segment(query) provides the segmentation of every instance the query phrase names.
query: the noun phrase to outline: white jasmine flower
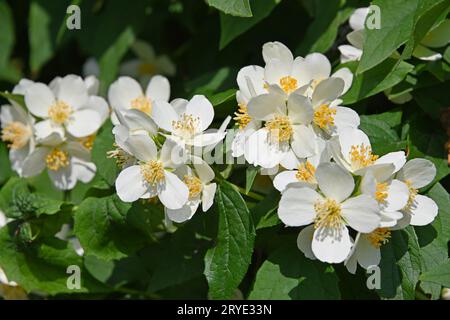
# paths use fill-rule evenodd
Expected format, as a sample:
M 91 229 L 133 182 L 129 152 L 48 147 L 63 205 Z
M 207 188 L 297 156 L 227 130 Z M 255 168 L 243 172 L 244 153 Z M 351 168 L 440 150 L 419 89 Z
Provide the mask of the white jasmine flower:
M 91 181 L 95 175 L 96 169 L 95 164 L 91 162 L 89 150 L 84 147 L 80 142 L 68 140 L 64 141 L 58 133 L 54 133 L 41 141 L 39 145 L 35 148 L 25 160 L 22 173 L 23 177 L 30 177 L 38 175 L 46 168 L 49 176 L 56 188 L 63 190 L 69 190 L 74 188 L 78 180 L 86 184 Z
M 168 79 L 159 75 L 155 75 L 150 81 L 144 93 L 140 84 L 132 78 L 123 76 L 110 85 L 108 92 L 108 100 L 114 112 L 112 116 L 112 120 L 114 124 L 118 124 L 117 113 L 119 112 L 123 113 L 128 110 L 132 109 L 136 109 L 144 113 L 149 117 L 152 115 L 152 110 L 156 101 L 168 102 L 170 95 L 170 85 Z
M 364 24 L 367 16 L 369 12 L 369 8 L 368 7 L 364 8 L 360 8 L 356 9 L 354 13 L 350 16 L 349 23 L 352 30 L 346 37 L 350 45 L 342 45 L 337 48 L 341 54 L 340 59 L 341 63 L 345 63 L 351 61 L 359 61 L 361 57 L 363 52 L 364 34 Z
M 169 220 L 180 223 L 185 221 L 191 219 L 197 210 L 200 204 L 202 204 L 202 211 L 205 212 L 212 206 L 216 189 L 217 187 L 216 183 L 212 182 L 215 176 L 214 172 L 206 162 L 199 158 L 193 158 L 193 168 L 186 166 L 181 166 L 176 172 L 178 176 L 182 178 L 183 181 L 189 189 L 189 198 L 187 203 L 180 209 L 172 209 L 164 208 Z
M 170 104 L 163 101 L 156 101 L 152 114 L 152 117 L 158 126 L 169 133 L 165 136 L 183 147 L 202 147 L 215 144 L 222 140 L 226 135 L 225 131 L 211 130 L 207 131 L 214 118 L 214 109 L 212 105 L 206 97 L 202 95 L 196 95 L 189 101 L 182 99 L 177 99 Z
M 74 75 L 68 75 L 61 79 L 54 82 L 52 88 L 42 83 L 35 83 L 30 85 L 25 91 L 25 102 L 30 112 L 34 115 L 43 119 L 45 119 L 35 124 L 35 130 L 37 139 L 43 139 L 53 133 L 58 133 L 61 137 L 65 137 L 65 131 L 75 138 L 85 137 L 94 134 L 100 127 L 103 121 L 104 116 L 102 115 L 107 107 L 106 102 L 102 98 L 95 96 L 89 96 L 87 88 L 82 78 Z
M 324 262 L 337 263 L 344 261 L 349 254 L 352 247 L 352 243 L 347 226 L 359 232 L 369 233 L 376 229 L 380 222 L 379 210 L 377 202 L 369 196 L 363 194 L 355 197 L 350 197 L 354 190 L 355 184 L 352 175 L 334 163 L 322 163 L 316 170 L 315 177 L 321 193 L 310 188 L 293 184 L 289 185 L 282 195 L 278 211 L 278 215 L 282 222 L 289 226 L 302 226 L 314 223 L 314 229 L 311 248 L 312 252 L 316 258 Z M 311 242 L 311 238 L 302 237 L 301 240 Z
M 119 198 L 123 201 L 128 202 L 132 202 L 141 198 L 145 199 L 157 196 L 165 207 L 172 209 L 180 209 L 185 205 L 189 197 L 189 188 L 172 172 L 179 166 L 183 164 L 178 161 L 172 160 L 174 153 L 179 151 L 175 143 L 167 139 L 159 152 L 154 142 L 149 136 L 143 135 L 131 135 L 125 142 L 129 151 L 138 161 L 138 163 L 130 166 L 121 171 L 116 180 L 116 188 Z

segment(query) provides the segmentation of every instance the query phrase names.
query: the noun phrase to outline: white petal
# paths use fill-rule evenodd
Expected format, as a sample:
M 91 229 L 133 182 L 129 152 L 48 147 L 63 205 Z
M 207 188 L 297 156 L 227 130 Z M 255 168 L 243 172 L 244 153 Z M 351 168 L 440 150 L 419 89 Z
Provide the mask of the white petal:
M 154 75 L 151 79 L 147 87 L 146 92 L 146 96 L 152 100 L 152 101 L 159 100 L 167 102 L 169 101 L 170 93 L 170 84 L 167 78 L 163 76 L 159 75 Z
M 257 120 L 270 120 L 274 114 L 286 114 L 286 104 L 283 97 L 277 94 L 263 94 L 250 99 L 248 106 L 248 114 L 253 118 Z
M 72 156 L 76 157 L 85 161 L 90 162 L 90 151 L 83 146 L 80 142 L 76 141 L 68 141 L 66 145 L 66 149 L 68 153 Z
M 349 197 L 353 191 L 355 186 L 353 178 L 351 174 L 347 171 L 343 169 L 338 165 L 334 163 L 321 163 L 317 168 L 315 173 L 315 177 L 318 183 L 320 189 L 324 194 L 327 198 L 331 198 L 335 200 L 340 203 L 341 202 Z
M 197 174 L 199 178 L 203 183 L 207 183 L 213 180 L 215 176 L 215 174 L 213 170 L 203 159 L 196 157 L 193 161 L 193 165 Z
M 87 108 L 95 111 L 99 113 L 101 121 L 101 123 L 104 123 L 109 116 L 110 115 L 110 111 L 107 102 L 102 97 L 96 96 L 90 96 L 87 102 L 87 105 L 83 108 Z
M 31 150 L 29 143 L 28 145 L 20 149 L 10 149 L 9 152 L 9 157 L 11 164 L 11 168 L 19 174 L 19 176 L 22 176 L 22 171 L 26 157 L 30 154 L 30 150 Z
M 339 97 L 342 93 L 345 85 L 344 81 L 340 78 L 329 78 L 320 82 L 316 87 L 312 96 L 312 103 L 315 108 L 323 104 L 331 103 L 331 102 Z
M 262 128 L 253 133 L 248 139 L 245 145 L 245 152 L 244 150 L 245 159 L 251 164 L 258 165 L 264 168 L 271 168 L 279 164 L 286 154 L 287 153 L 280 149 L 278 145 L 274 145 L 269 142 L 268 131 L 264 128 Z
M 84 80 L 84 83 L 86 87 L 88 94 L 88 95 L 97 96 L 99 91 L 99 85 L 100 85 L 99 81 L 96 76 L 92 75 L 88 75 Z
M 296 177 L 297 171 L 295 170 L 287 170 L 289 171 L 284 171 L 276 175 L 273 181 L 273 184 L 276 189 L 281 192 L 284 191 L 288 184 L 295 183 L 299 182 L 299 181 Z
M 64 137 L 65 132 L 63 127 L 60 125 L 56 124 L 52 121 L 48 119 L 39 122 L 35 124 L 34 129 L 37 141 L 38 140 L 42 140 L 48 137 L 52 134 L 55 133 L 62 137 Z
M 127 202 L 133 202 L 137 200 L 143 196 L 147 191 L 148 187 L 144 181 L 141 173 L 141 169 L 139 165 L 133 165 L 121 171 L 117 178 L 115 183 L 117 194 L 122 201 Z
M 202 192 L 202 211 L 204 212 L 208 211 L 213 204 L 214 202 L 215 193 L 217 188 L 217 184 L 216 183 L 212 183 L 210 184 L 204 185 Z
M 311 225 L 302 229 L 299 234 L 297 238 L 297 247 L 298 247 L 300 251 L 302 251 L 307 258 L 314 260 L 316 259 L 312 250 L 312 242 L 314 235 L 314 233 L 315 229 L 313 225 Z
M 358 242 L 357 248 L 355 253 L 357 256 L 358 263 L 366 270 L 372 266 L 377 266 L 380 262 L 381 258 L 381 254 L 380 249 L 373 246 L 368 240 L 366 235 L 362 234 Z
M 442 58 L 441 54 L 426 47 L 419 44 L 414 50 L 412 54 L 415 57 L 425 61 L 434 61 L 438 60 Z
M 292 53 L 287 46 L 286 47 L 283 43 L 276 41 L 274 42 L 268 42 L 263 45 L 262 52 L 263 58 L 265 62 L 266 63 L 267 63 L 272 59 L 277 59 L 288 65 L 293 63 L 293 57 Z
M 73 157 L 72 158 L 72 169 L 75 173 L 76 179 L 84 183 L 88 183 L 94 178 L 96 171 L 96 167 L 94 163 L 84 161 L 84 160 Z
M 280 85 L 280 79 L 282 78 L 290 75 L 292 66 L 278 59 L 272 59 L 266 64 L 265 69 L 265 73 L 264 73 L 266 81 L 270 84 L 273 84 Z
M 110 85 L 108 92 L 108 99 L 113 109 L 119 110 L 128 109 L 131 107 L 131 101 L 143 95 L 142 89 L 138 82 L 132 78 L 128 77 L 121 77 Z
M 341 149 L 342 154 L 348 161 L 352 145 L 353 146 L 359 146 L 363 144 L 365 146 L 371 146 L 369 139 L 366 134 L 362 131 L 358 129 L 345 128 L 340 132 L 339 137 L 339 142 Z
M 364 29 L 364 23 L 369 12 L 369 7 L 364 7 L 366 8 L 359 8 L 354 11 L 354 13 L 350 16 L 349 23 L 352 29 L 355 30 L 359 30 Z
M 45 162 L 46 157 L 49 152 L 49 149 L 45 147 L 38 147 L 25 159 L 23 167 L 22 174 L 25 177 L 30 177 L 35 176 L 39 174 L 45 169 L 46 165 L 46 160 Z
M 242 68 L 238 73 L 237 78 L 237 82 L 242 95 L 247 99 L 249 99 L 254 96 L 265 93 L 266 91 L 264 88 L 264 68 L 254 65 L 250 65 L 252 66 L 247 66 Z
M 288 114 L 291 121 L 296 124 L 310 124 L 313 118 L 314 113 L 312 105 L 310 99 L 304 96 L 298 94 L 292 93 L 289 97 L 287 102 Z
M 155 101 L 152 108 L 152 113 L 151 117 L 159 127 L 167 131 L 172 132 L 173 128 L 173 122 L 178 120 L 179 116 L 172 106 L 168 102 L 160 101 Z
M 157 126 L 155 122 L 151 119 L 149 115 L 139 110 L 135 109 L 130 109 L 123 112 L 122 117 L 123 115 L 123 120 L 126 125 L 130 131 L 140 131 L 144 130 L 146 134 L 156 135 L 157 131 Z
M 45 84 L 41 83 L 34 83 L 27 88 L 25 94 L 25 102 L 30 112 L 35 116 L 44 118 L 48 117 L 48 110 L 55 102 L 55 98 L 53 92 Z
M 174 174 L 165 170 L 165 182 L 162 188 L 158 193 L 158 196 L 162 204 L 166 207 L 170 209 L 179 209 L 185 205 L 188 200 L 189 192 L 188 187 Z
M 344 87 L 342 93 L 341 92 L 342 95 L 346 93 L 350 88 L 352 84 L 353 78 L 353 73 L 347 68 L 341 68 L 330 77 L 335 78 L 339 78 L 343 80 L 344 82 Z
M 429 160 L 420 158 L 409 160 L 398 173 L 397 176 L 399 180 L 406 181 L 411 181 L 412 187 L 417 188 L 421 188 L 431 183 L 436 175 L 436 168 L 434 164 Z
M 375 164 L 381 164 L 392 163 L 394 166 L 394 173 L 398 171 L 405 165 L 406 161 L 406 157 L 404 152 L 403 151 L 399 151 L 397 152 L 391 152 L 379 158 L 375 161 Z
M 338 263 L 342 262 L 346 259 L 349 254 L 351 250 L 352 244 L 347 227 L 343 226 L 340 230 L 323 228 L 319 228 L 315 230 L 313 237 L 312 246 L 312 250 L 316 258 L 323 262 L 332 263 Z
M 341 54 L 340 59 L 341 63 L 345 63 L 351 61 L 356 61 L 360 59 L 362 55 L 362 50 L 350 45 L 340 45 L 342 46 L 338 46 L 338 51 L 339 50 Z
M 299 67 L 297 71 L 301 77 L 302 81 L 299 85 L 300 86 L 304 84 L 308 83 L 312 80 L 320 80 L 328 78 L 330 74 L 331 70 L 331 65 L 327 57 L 322 54 L 318 53 L 311 53 L 306 56 L 304 60 L 299 63 Z
M 193 205 L 189 203 L 178 209 L 170 209 L 166 208 L 165 211 L 167 215 L 170 220 L 177 223 L 181 223 L 191 219 L 195 213 L 198 207 L 199 203 L 197 200 L 194 205 Z
M 102 123 L 101 117 L 99 113 L 91 109 L 80 109 L 82 110 L 75 111 L 70 117 L 66 124 L 67 131 L 73 136 L 78 138 L 81 137 L 85 137 L 90 135 L 96 132 L 100 127 Z
M 384 210 L 391 211 L 395 211 L 403 209 L 406 205 L 408 201 L 409 197 L 409 190 L 408 186 L 404 183 L 398 180 L 394 179 L 388 186 L 387 195 L 388 195 L 383 206 Z
M 200 119 L 200 125 L 201 131 L 205 130 L 209 127 L 212 122 L 214 118 L 214 109 L 211 103 L 205 96 L 201 95 L 195 95 L 189 102 L 186 107 L 186 114 L 189 114 Z
M 147 135 L 133 135 L 129 136 L 125 142 L 125 145 L 127 145 L 127 149 L 131 151 L 132 155 L 134 155 L 138 159 L 142 161 L 148 161 L 156 159 L 157 153 L 157 148 L 154 141 Z
M 360 52 L 359 57 L 356 59 L 354 60 L 359 60 L 362 54 L 362 52 L 364 41 L 364 30 L 355 30 L 349 33 L 348 33 L 346 37 L 350 44 Z
M 186 112 L 186 107 L 189 101 L 185 99 L 181 98 L 177 98 L 173 100 L 170 103 L 178 115 L 181 115 Z
M 367 195 L 360 195 L 355 197 L 354 197 L 347 200 L 341 205 L 342 215 L 350 227 L 357 231 L 364 233 L 369 233 L 378 227 L 380 222 L 379 207 L 377 202 L 372 198 Z
M 345 128 L 349 128 L 356 129 L 360 124 L 360 118 L 358 114 L 352 109 L 346 107 L 342 107 L 338 106 L 340 107 L 336 107 L 336 113 L 334 119 L 334 124 L 338 133 L 339 134 L 342 129 Z
M 86 103 L 88 98 L 88 94 L 87 89 L 82 78 L 78 76 L 72 75 L 67 75 L 59 81 L 58 89 L 55 95 L 56 95 L 57 99 L 64 102 L 74 109 L 78 109 L 82 107 Z
M 411 215 L 411 219 L 410 224 L 414 226 L 423 226 L 429 224 L 434 220 L 438 213 L 438 207 L 434 201 L 430 198 L 426 196 L 420 195 L 416 195 L 414 202 L 412 206 L 409 210 Z
M 294 131 L 292 138 L 291 145 L 292 149 L 299 158 L 306 158 L 315 155 L 317 152 L 317 137 L 313 129 L 309 126 L 300 125 L 296 125 L 292 127 Z
M 73 170 L 72 164 L 69 165 L 69 166 L 61 168 L 58 171 L 48 170 L 48 174 L 53 183 L 55 187 L 61 190 L 70 190 L 74 188 L 76 184 L 77 181 L 75 173 Z
M 317 192 L 312 189 L 301 186 L 292 185 L 285 190 L 282 194 L 278 209 L 278 216 L 283 223 L 288 226 L 300 226 L 307 225 L 313 222 L 316 214 L 314 207 L 315 203 L 322 198 Z
M 286 153 L 284 157 L 280 160 L 280 165 L 289 170 L 292 170 L 298 167 L 300 163 L 300 161 L 295 154 L 292 149 L 289 149 Z

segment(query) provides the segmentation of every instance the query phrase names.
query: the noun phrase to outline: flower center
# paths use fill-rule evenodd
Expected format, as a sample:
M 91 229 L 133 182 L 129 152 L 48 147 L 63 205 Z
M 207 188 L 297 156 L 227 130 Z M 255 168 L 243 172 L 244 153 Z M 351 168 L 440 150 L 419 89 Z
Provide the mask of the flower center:
M 138 74 L 141 75 L 152 75 L 156 73 L 156 67 L 154 64 L 148 63 L 140 63 L 138 67 Z
M 314 228 L 321 228 L 323 227 L 328 228 L 337 229 L 341 228 L 343 222 L 341 215 L 341 208 L 339 203 L 332 199 L 326 199 L 325 201 L 319 200 L 314 204 L 314 208 L 316 212 L 316 215 L 314 223 Z
M 380 203 L 385 203 L 388 196 L 387 189 L 388 191 L 388 183 L 378 183 L 376 184 L 375 199 Z
M 46 165 L 48 169 L 53 171 L 57 171 L 61 168 L 67 167 L 69 164 L 69 155 L 67 151 L 62 150 L 58 148 L 54 148 L 51 152 L 47 154 L 45 161 L 46 161 Z
M 69 105 L 62 101 L 58 100 L 48 109 L 48 115 L 50 119 L 54 122 L 58 124 L 63 124 L 69 117 L 73 111 L 71 107 Z
M 293 131 L 289 117 L 286 116 L 276 115 L 273 119 L 265 123 L 265 127 L 269 130 L 270 138 L 272 142 L 288 142 L 293 134 Z
M 238 104 L 238 111 L 234 113 L 236 117 L 232 118 L 238 123 L 239 127 L 239 129 L 244 129 L 248 124 L 251 120 L 251 118 L 248 114 L 247 110 L 247 106 L 244 104 Z
M 197 129 L 199 125 L 200 120 L 198 117 L 194 117 L 191 115 L 187 114 L 183 114 L 179 121 L 172 121 L 172 126 L 174 130 L 179 136 L 186 137 L 192 137 L 197 131 Z
M 26 145 L 32 133 L 29 127 L 20 122 L 10 122 L 7 126 L 3 128 L 1 138 L 3 141 L 8 143 L 8 147 L 12 149 L 20 149 Z
M 324 129 L 325 129 L 331 126 L 334 126 L 334 117 L 336 114 L 336 109 L 333 109 L 328 106 L 329 105 L 323 104 L 315 110 L 314 115 L 313 121 L 319 128 Z
M 92 150 L 94 142 L 96 136 L 97 135 L 93 134 L 92 135 L 85 137 L 79 139 L 79 141 L 86 149 L 91 150 Z
M 416 197 L 418 193 L 418 189 L 417 189 L 412 186 L 412 182 L 410 180 L 406 180 L 405 182 L 408 187 L 409 191 L 409 197 L 406 205 L 404 209 L 409 209 L 412 207 Z
M 164 170 L 163 163 L 160 161 L 152 160 L 141 165 L 141 173 L 144 178 L 150 185 L 154 186 L 160 183 L 164 180 Z
M 131 156 L 118 146 L 114 142 L 113 147 L 114 145 L 115 149 L 107 152 L 107 157 L 110 158 L 115 158 L 116 160 L 116 165 L 122 168 L 132 159 L 132 156 Z
M 290 76 L 284 76 L 286 77 L 282 77 L 279 82 L 280 82 L 280 86 L 285 93 L 289 94 L 297 89 L 297 80 L 294 78 Z
M 202 183 L 200 179 L 194 176 L 185 175 L 183 179 L 189 190 L 189 198 L 191 199 L 197 197 L 201 192 L 203 188 L 203 187 Z
M 151 102 L 146 96 L 142 95 L 136 98 L 131 101 L 131 107 L 132 109 L 136 109 L 142 112 L 147 114 L 151 114 L 152 109 L 152 105 Z
M 315 183 L 316 181 L 315 177 L 314 176 L 316 169 L 309 161 L 305 161 L 307 162 L 302 163 L 298 166 L 298 170 L 295 176 L 299 181 L 303 181 L 311 183 Z
M 350 156 L 352 166 L 354 170 L 357 170 L 368 166 L 373 164 L 378 158 L 377 154 L 373 156 L 371 146 L 366 146 L 363 144 L 360 145 L 354 145 L 351 147 Z
M 384 244 L 388 242 L 390 237 L 391 237 L 391 231 L 387 228 L 377 228 L 372 232 L 366 235 L 366 236 L 369 241 L 375 248 L 379 248 Z

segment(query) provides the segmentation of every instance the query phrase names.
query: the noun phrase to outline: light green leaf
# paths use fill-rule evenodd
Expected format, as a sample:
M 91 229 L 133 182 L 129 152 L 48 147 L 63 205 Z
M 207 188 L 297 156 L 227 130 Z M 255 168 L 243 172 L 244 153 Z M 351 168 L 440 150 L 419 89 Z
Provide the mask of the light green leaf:
M 6 0 L 1 0 L 0 3 L 0 69 L 5 68 L 8 63 L 14 46 L 15 40 L 15 34 L 14 23 L 12 13 L 10 8 Z
M 213 7 L 227 14 L 235 16 L 246 17 L 252 17 L 252 11 L 248 0 L 206 0 L 209 6 Z
M 429 271 L 421 275 L 420 280 L 425 281 L 436 283 L 442 285 L 446 287 L 450 287 L 450 260 L 447 259 L 447 261 L 443 263 L 436 266 L 436 267 Z
M 292 236 L 286 243 L 271 254 L 258 271 L 252 291 L 250 292 L 249 299 L 264 300 L 283 300 L 287 299 L 291 300 L 332 299 L 339 299 L 340 295 L 338 285 L 338 278 L 334 271 L 333 267 L 324 263 L 306 258 L 295 245 L 296 241 Z
M 256 176 L 257 175 L 259 170 L 258 168 L 253 166 L 249 166 L 246 170 L 246 184 L 245 191 L 248 193 L 251 189 Z
M 238 192 L 227 182 L 224 181 L 219 184 L 217 191 L 215 200 L 217 204 L 219 219 L 217 242 L 216 246 L 208 251 L 205 258 L 205 269 L 204 273 L 208 281 L 209 287 L 209 296 L 214 299 L 226 299 L 231 297 L 243 278 L 250 263 L 253 250 L 253 246 L 255 235 L 255 231 L 252 219 L 247 208 L 246 204 Z

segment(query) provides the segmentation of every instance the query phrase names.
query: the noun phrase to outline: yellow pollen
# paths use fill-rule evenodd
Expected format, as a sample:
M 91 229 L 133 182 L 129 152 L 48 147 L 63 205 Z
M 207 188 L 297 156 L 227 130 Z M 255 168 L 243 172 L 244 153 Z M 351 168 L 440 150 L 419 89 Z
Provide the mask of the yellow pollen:
M 375 199 L 380 203 L 385 203 L 388 196 L 387 189 L 388 191 L 388 183 L 378 183 L 376 184 Z
M 298 166 L 298 170 L 296 174 L 296 178 L 300 181 L 303 181 L 311 183 L 315 183 L 316 181 L 315 177 L 314 176 L 316 169 L 309 161 L 305 161 L 307 162 L 302 163 Z
M 152 75 L 156 73 L 156 67 L 154 64 L 148 63 L 140 63 L 138 67 L 138 74 L 141 75 Z
M 203 187 L 202 183 L 200 179 L 194 176 L 185 175 L 183 179 L 184 183 L 188 186 L 189 192 L 189 198 L 191 199 L 197 197 L 201 192 L 203 188 Z
M 388 242 L 390 237 L 391 237 L 391 231 L 387 228 L 377 228 L 372 232 L 366 235 L 366 236 L 369 241 L 375 248 L 379 248 L 384 244 Z
M 284 92 L 288 94 L 289 94 L 297 89 L 297 80 L 294 78 L 290 76 L 286 76 L 280 79 L 280 85 Z
M 116 144 L 114 142 L 113 147 L 114 145 L 115 149 L 107 152 L 107 157 L 110 158 L 115 158 L 116 160 L 116 164 L 117 166 L 122 168 L 130 161 L 132 157 L 122 149 Z
M 48 109 L 48 115 L 50 119 L 54 122 L 58 124 L 63 124 L 69 117 L 73 111 L 71 107 L 69 105 L 62 101 L 58 100 Z
M 412 186 L 412 182 L 410 180 L 406 180 L 405 182 L 408 187 L 409 191 L 409 196 L 408 201 L 404 209 L 410 209 L 412 206 L 418 193 L 418 189 L 417 189 Z
M 238 104 L 238 111 L 234 113 L 236 117 L 232 118 L 239 124 L 239 128 L 242 129 L 244 129 L 248 124 L 251 120 L 251 118 L 248 114 L 247 110 L 247 106 L 244 104 Z
M 293 134 L 293 129 L 289 117 L 285 116 L 276 115 L 273 119 L 265 123 L 265 127 L 269 130 L 270 138 L 272 142 L 288 142 Z
M 1 139 L 6 142 L 11 149 L 20 149 L 26 145 L 32 133 L 29 127 L 20 122 L 11 122 L 6 126 L 2 129 Z
M 313 121 L 319 128 L 324 129 L 325 129 L 331 126 L 334 126 L 334 117 L 336 114 L 336 109 L 333 109 L 328 106 L 329 105 L 323 104 L 315 110 L 314 115 Z
M 67 151 L 62 150 L 58 148 L 54 148 L 51 152 L 47 154 L 45 161 L 46 161 L 46 165 L 49 170 L 56 171 L 69 165 L 69 155 Z
M 350 156 L 351 161 L 353 170 L 357 170 L 366 167 L 373 164 L 378 158 L 378 156 L 372 154 L 372 150 L 370 146 L 366 146 L 363 144 L 359 145 L 354 145 L 351 147 Z
M 172 126 L 175 132 L 176 130 L 178 134 L 182 136 L 193 136 L 196 132 L 199 124 L 200 118 L 196 117 L 191 116 L 193 115 L 183 114 L 180 120 L 172 122 Z
M 152 105 L 150 100 L 146 97 L 142 95 L 138 97 L 131 101 L 131 107 L 132 109 L 136 109 L 147 114 L 151 114 L 152 109 Z
M 316 215 L 314 223 L 314 228 L 320 228 L 324 227 L 327 228 L 338 229 L 342 227 L 343 221 L 341 215 L 341 209 L 340 205 L 335 200 L 331 199 L 326 199 L 325 201 L 319 200 L 314 204 L 314 208 L 316 212 Z
M 96 136 L 97 135 L 93 134 L 92 135 L 85 137 L 79 139 L 80 142 L 86 149 L 91 150 L 92 150 L 94 142 Z
M 160 183 L 164 180 L 164 170 L 163 163 L 160 161 L 152 160 L 148 162 L 141 164 L 141 173 L 144 178 L 150 185 L 154 186 Z

